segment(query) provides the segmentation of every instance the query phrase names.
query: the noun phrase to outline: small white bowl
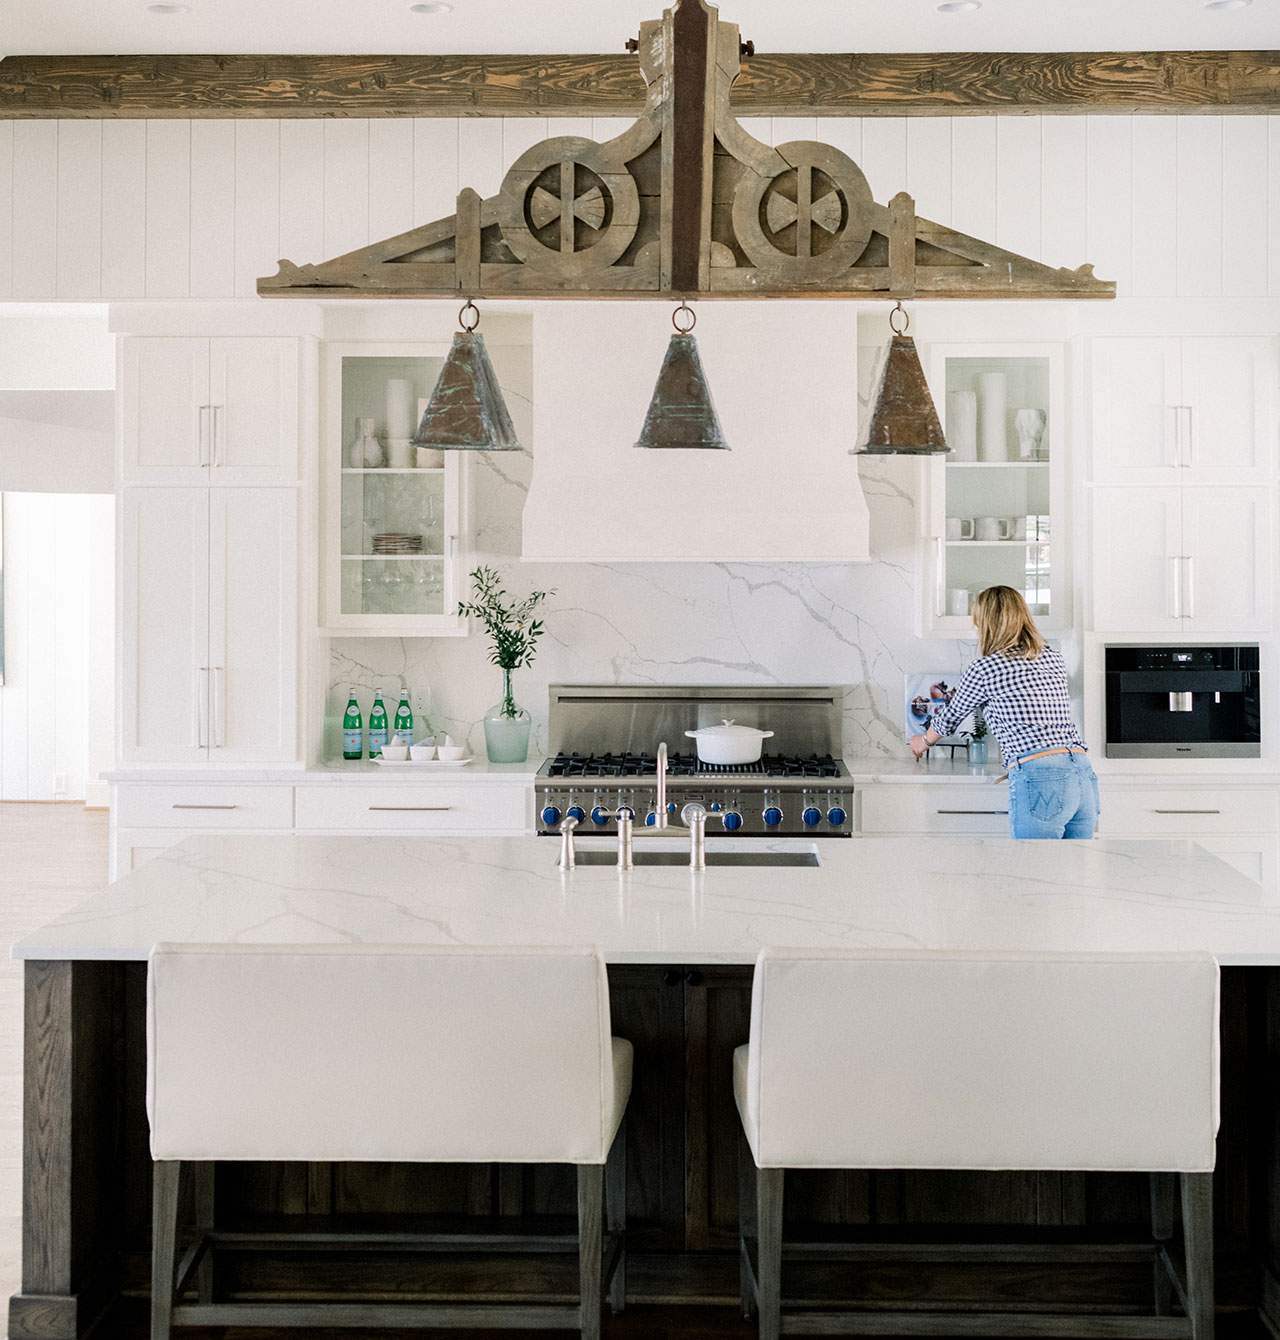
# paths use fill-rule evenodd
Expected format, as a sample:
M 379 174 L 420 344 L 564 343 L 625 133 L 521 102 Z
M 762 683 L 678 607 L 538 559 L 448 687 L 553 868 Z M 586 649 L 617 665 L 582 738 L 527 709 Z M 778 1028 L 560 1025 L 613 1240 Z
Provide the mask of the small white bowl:
M 465 757 L 466 751 L 464 746 L 448 745 L 438 745 L 437 750 L 438 756 L 441 761 L 458 761 Z
M 435 758 L 436 750 L 434 743 L 415 743 L 409 747 L 410 758 L 416 762 L 430 761 Z
M 409 746 L 401 744 L 397 745 L 388 744 L 383 746 L 382 755 L 383 759 L 389 762 L 402 762 L 407 760 L 409 756 Z

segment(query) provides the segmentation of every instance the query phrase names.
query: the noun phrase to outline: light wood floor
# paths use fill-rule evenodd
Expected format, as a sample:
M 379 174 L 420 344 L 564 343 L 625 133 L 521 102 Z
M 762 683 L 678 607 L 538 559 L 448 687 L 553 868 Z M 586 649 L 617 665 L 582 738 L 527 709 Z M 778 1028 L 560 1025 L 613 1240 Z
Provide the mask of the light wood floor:
M 11 943 L 104 886 L 107 877 L 108 813 L 75 804 L 0 803 L 0 1319 L 7 1310 L 7 1299 L 19 1284 L 20 1232 L 22 969 L 7 953 Z

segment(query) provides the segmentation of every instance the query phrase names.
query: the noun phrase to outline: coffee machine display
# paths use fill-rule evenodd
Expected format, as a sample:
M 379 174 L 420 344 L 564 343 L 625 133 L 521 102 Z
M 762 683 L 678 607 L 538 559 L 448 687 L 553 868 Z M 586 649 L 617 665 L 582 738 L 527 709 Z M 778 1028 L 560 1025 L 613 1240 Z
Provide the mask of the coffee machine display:
M 1259 652 L 1258 646 L 1168 646 L 1152 647 L 1112 646 L 1105 649 L 1106 711 L 1106 756 L 1112 758 L 1248 758 L 1261 756 Z

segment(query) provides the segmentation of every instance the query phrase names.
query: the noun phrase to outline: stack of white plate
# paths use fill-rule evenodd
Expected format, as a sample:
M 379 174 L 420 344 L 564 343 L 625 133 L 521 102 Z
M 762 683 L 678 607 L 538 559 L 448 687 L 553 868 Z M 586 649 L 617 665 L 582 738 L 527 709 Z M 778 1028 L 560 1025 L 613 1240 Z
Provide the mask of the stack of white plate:
M 423 536 L 404 533 L 388 532 L 373 535 L 372 552 L 376 555 L 409 555 L 423 553 Z

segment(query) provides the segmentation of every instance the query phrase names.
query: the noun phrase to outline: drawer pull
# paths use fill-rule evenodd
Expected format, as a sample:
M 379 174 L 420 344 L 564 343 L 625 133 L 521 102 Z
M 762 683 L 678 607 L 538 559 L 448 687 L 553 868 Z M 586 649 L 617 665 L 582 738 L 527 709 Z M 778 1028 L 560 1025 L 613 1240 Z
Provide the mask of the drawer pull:
M 1009 812 L 1007 809 L 938 809 L 936 813 L 941 816 L 1007 816 Z
M 1220 809 L 1175 809 L 1155 808 L 1152 812 L 1157 814 L 1166 815 L 1219 815 L 1222 813 Z
M 195 804 L 173 803 L 170 807 L 175 810 L 214 811 L 228 811 L 238 809 L 238 804 Z
M 453 807 L 449 805 L 439 805 L 435 806 L 423 805 L 371 805 L 367 808 L 372 812 L 443 812 L 451 810 Z

